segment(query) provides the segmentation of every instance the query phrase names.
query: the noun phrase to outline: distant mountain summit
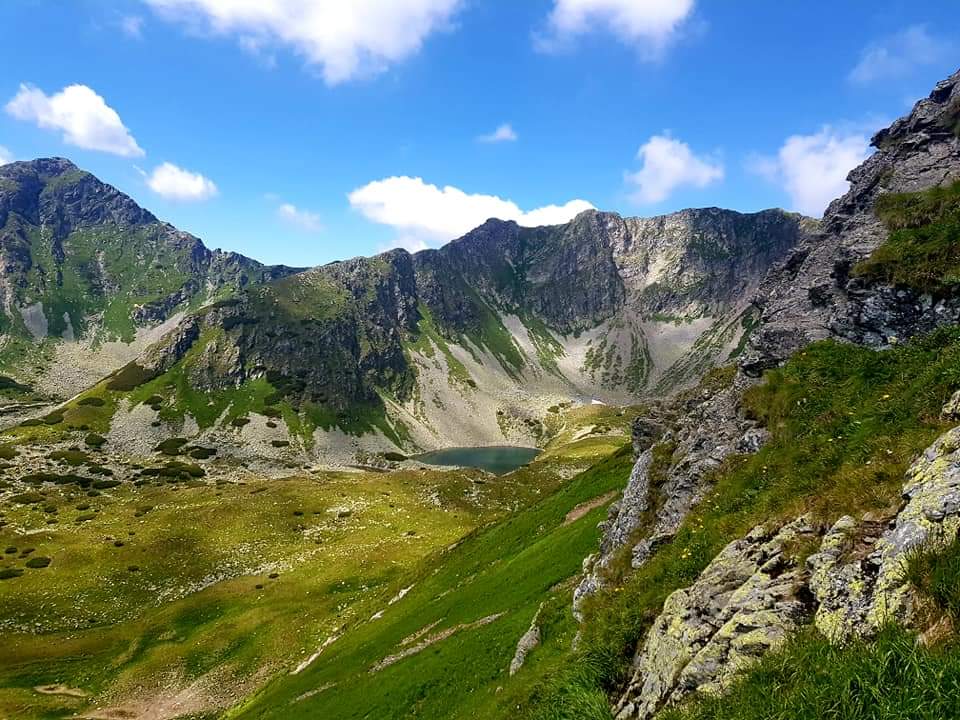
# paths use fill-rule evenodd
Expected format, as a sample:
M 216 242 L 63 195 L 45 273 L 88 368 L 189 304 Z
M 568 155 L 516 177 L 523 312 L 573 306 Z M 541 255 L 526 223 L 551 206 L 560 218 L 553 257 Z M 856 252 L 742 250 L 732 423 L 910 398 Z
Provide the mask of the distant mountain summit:
M 290 274 L 289 268 L 268 267 L 236 253 L 208 250 L 200 240 L 160 221 L 126 195 L 61 157 L 11 163 L 0 168 L 0 327 L 10 347 L 9 339 L 81 338 L 132 341 L 137 328 L 161 322 L 174 313 L 256 283 Z M 16 364 L 16 355 L 7 352 L 3 361 Z

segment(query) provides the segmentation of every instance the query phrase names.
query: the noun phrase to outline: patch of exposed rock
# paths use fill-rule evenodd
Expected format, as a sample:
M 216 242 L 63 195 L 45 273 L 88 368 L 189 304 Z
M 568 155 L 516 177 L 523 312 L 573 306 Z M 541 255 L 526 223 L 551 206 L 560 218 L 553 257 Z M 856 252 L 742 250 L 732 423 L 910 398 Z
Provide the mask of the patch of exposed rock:
M 918 458 L 908 471 L 903 493 L 906 504 L 890 527 L 877 537 L 869 518 L 858 523 L 848 516 L 840 519 L 825 536 L 820 552 L 808 559 L 812 573 L 810 584 L 819 604 L 815 619 L 817 628 L 832 641 L 844 641 L 854 636 L 869 636 L 887 623 L 910 624 L 913 612 L 913 595 L 904 574 L 911 551 L 943 545 L 956 538 L 960 527 L 960 428 L 955 428 L 942 436 Z
M 679 397 L 671 411 L 679 416 L 670 430 L 666 430 L 664 417 L 639 418 L 634 427 L 634 446 L 639 454 L 621 499 L 610 506 L 607 519 L 601 524 L 602 536 L 599 552 L 584 560 L 584 576 L 574 593 L 574 612 L 579 617 L 583 601 L 603 586 L 605 571 L 616 555 L 631 542 L 631 565 L 638 569 L 660 545 L 672 538 L 689 512 L 710 490 L 709 479 L 727 457 L 735 453 L 755 452 L 766 439 L 766 432 L 742 414 L 738 403 L 744 389 L 754 381 L 739 375 L 731 386 L 717 391 L 690 392 Z M 656 499 L 651 487 L 654 448 L 658 441 L 676 444 L 667 467 L 658 469 Z M 653 520 L 644 528 L 645 518 Z
M 665 704 L 676 701 L 693 692 L 719 692 L 741 671 L 769 650 L 783 642 L 810 613 L 809 600 L 805 593 L 805 570 L 787 552 L 789 544 L 816 536 L 816 530 L 806 519 L 801 518 L 772 533 L 761 527 L 755 528 L 744 538 L 730 543 L 709 565 L 694 584 L 669 596 L 634 661 L 632 679 L 615 709 L 617 719 L 650 718 Z
M 960 113 L 960 71 L 938 84 L 928 98 L 918 101 L 910 114 L 873 136 L 874 154 L 849 174 L 850 190 L 828 207 L 818 231 L 802 237 L 787 259 L 767 275 L 754 302 L 762 309 L 761 325 L 752 337 L 740 365 L 753 375 L 776 365 L 809 342 L 834 337 L 879 348 L 945 324 L 956 324 L 960 318 L 960 302 L 957 298 L 937 300 L 914 291 L 871 283 L 850 274 L 854 265 L 866 258 L 889 237 L 887 229 L 874 211 L 878 197 L 886 193 L 914 192 L 950 183 L 960 178 L 960 139 L 956 131 Z
M 509 675 L 512 676 L 518 672 L 523 666 L 526 660 L 527 655 L 539 646 L 541 642 L 541 632 L 539 624 L 539 619 L 543 606 L 542 602 L 536 612 L 527 631 L 522 635 L 517 644 L 514 656 L 510 664 L 509 671 Z

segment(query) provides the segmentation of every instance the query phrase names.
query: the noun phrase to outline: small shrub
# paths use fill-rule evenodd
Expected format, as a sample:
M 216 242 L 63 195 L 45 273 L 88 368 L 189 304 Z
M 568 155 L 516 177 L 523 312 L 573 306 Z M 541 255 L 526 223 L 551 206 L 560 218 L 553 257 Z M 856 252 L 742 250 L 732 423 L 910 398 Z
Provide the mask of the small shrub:
M 175 456 L 181 454 L 184 445 L 186 445 L 188 441 L 186 439 L 173 437 L 174 438 L 168 438 L 160 443 L 155 447 L 155 451 L 159 452 L 166 455 Z
M 95 513 L 85 513 L 80 515 L 75 518 L 75 522 L 80 523 L 87 522 L 96 518 Z
M 250 423 L 250 419 L 246 417 L 237 417 L 230 422 L 233 427 L 241 428 L 245 426 Z
M 106 442 L 106 438 L 98 434 L 94 433 L 90 433 L 85 437 L 84 441 L 87 446 L 98 449 L 103 446 Z
M 33 504 L 42 502 L 46 499 L 43 494 L 36 492 L 27 492 L 15 495 L 10 498 L 11 501 L 18 504 Z
M 78 401 L 77 405 L 80 406 L 103 407 L 105 405 L 105 401 L 103 398 L 90 396 L 92 397 L 85 397 Z
M 79 466 L 87 463 L 90 459 L 89 455 L 83 451 L 70 449 L 68 450 L 55 451 L 48 454 L 48 458 L 59 462 L 63 462 L 73 467 Z
M 122 392 L 128 392 L 142 385 L 156 377 L 156 372 L 142 367 L 133 362 L 131 362 L 113 374 L 113 375 L 106 385 L 107 389 Z
M 0 580 L 5 580 L 19 577 L 23 575 L 24 571 L 18 568 L 4 568 L 0 570 Z
M 283 440 L 272 440 L 271 445 L 276 448 L 280 448 L 287 447 L 290 445 L 289 441 Z
M 55 412 L 47 415 L 42 418 L 43 423 L 47 425 L 56 425 L 62 423 L 64 419 L 64 415 L 60 412 Z
M 120 485 L 121 481 L 113 479 L 106 479 L 102 480 L 98 480 L 93 482 L 92 487 L 99 490 L 112 488 Z
M 214 456 L 217 452 L 216 448 L 197 447 L 189 449 L 189 456 L 194 459 L 204 460 Z
M 37 556 L 29 559 L 25 564 L 26 568 L 37 569 L 46 568 L 51 564 L 51 560 L 49 557 L 41 556 Z

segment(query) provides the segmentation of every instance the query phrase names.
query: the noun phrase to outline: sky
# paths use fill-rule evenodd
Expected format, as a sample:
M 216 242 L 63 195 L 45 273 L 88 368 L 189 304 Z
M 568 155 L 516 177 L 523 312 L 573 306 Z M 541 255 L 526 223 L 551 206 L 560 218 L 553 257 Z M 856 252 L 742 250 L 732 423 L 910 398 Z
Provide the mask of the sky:
M 238 251 L 264 262 L 308 266 L 397 247 L 413 250 L 441 245 L 493 216 L 529 225 L 561 223 L 590 207 L 646 217 L 689 207 L 720 206 L 747 212 L 778 206 L 816 216 L 846 188 L 845 175 L 870 153 L 869 138 L 959 67 L 960 17 L 951 1 L 584 0 L 63 0 L 4 0 L 0 5 L 0 162 L 61 155 L 122 190 L 162 219 L 200 237 L 209 246 Z

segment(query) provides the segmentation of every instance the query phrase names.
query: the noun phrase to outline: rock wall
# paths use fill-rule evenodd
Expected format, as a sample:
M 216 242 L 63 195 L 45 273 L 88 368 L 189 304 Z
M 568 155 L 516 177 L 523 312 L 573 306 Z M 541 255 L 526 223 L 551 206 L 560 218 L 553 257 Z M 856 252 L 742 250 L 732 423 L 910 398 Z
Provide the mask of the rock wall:
M 614 709 L 618 720 L 652 718 L 661 708 L 695 693 L 719 693 L 740 673 L 810 620 L 833 643 L 871 637 L 888 622 L 909 626 L 915 615 L 916 597 L 903 572 L 914 549 L 929 548 L 951 543 L 960 533 L 960 426 L 939 437 L 906 472 L 902 506 L 887 519 L 868 512 L 859 520 L 844 515 L 828 528 L 819 527 L 804 516 L 773 531 L 761 526 L 724 548 L 690 587 L 671 593 L 634 658 L 632 677 Z M 785 551 L 791 543 L 819 541 L 819 549 L 801 565 Z

